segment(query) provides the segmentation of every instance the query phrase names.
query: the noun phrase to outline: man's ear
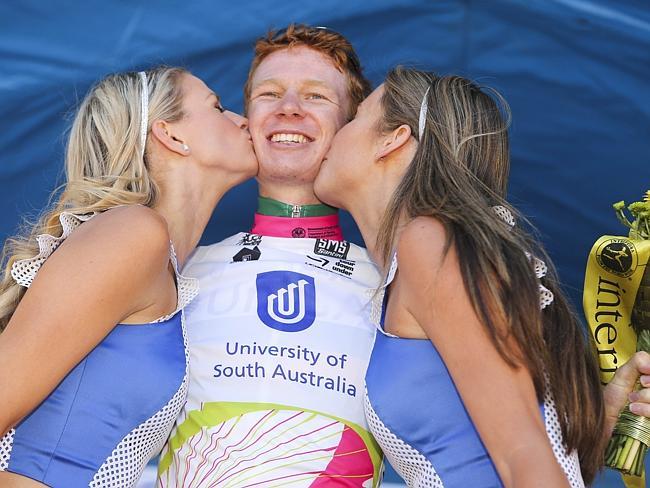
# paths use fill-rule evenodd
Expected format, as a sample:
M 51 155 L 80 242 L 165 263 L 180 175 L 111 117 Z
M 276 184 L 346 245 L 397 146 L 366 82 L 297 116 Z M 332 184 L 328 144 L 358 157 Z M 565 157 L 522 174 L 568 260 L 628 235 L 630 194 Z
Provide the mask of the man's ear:
M 162 120 L 156 120 L 152 123 L 151 130 L 152 135 L 164 146 L 171 151 L 183 156 L 188 156 L 190 153 L 190 148 L 185 142 L 174 135 L 174 131 L 171 124 Z
M 410 140 L 412 133 L 410 126 L 406 124 L 403 124 L 395 129 L 384 137 L 381 142 L 376 155 L 378 159 L 384 158 L 405 146 Z

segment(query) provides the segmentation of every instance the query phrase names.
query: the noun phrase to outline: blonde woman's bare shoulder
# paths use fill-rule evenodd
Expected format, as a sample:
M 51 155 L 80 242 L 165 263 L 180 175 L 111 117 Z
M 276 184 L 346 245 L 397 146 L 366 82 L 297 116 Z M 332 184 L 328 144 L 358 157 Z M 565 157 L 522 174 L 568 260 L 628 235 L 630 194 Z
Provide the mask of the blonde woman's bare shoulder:
M 126 205 L 109 209 L 96 216 L 87 222 L 93 226 L 106 226 L 110 230 L 117 232 L 125 232 L 129 231 L 142 237 L 150 234 L 151 240 L 160 239 L 164 239 L 167 243 L 169 240 L 169 235 L 166 221 L 163 216 L 156 211 L 148 207 L 141 205 Z
M 41 266 L 23 300 L 25 305 L 43 303 L 53 297 L 67 309 L 77 309 L 77 313 L 81 313 L 78 304 L 82 297 L 84 302 L 94 304 L 95 312 L 114 318 L 113 325 L 134 313 L 146 309 L 156 302 L 160 290 L 165 290 L 169 275 L 169 236 L 165 219 L 154 211 L 145 207 L 133 206 L 110 209 L 83 223 L 70 234 Z M 94 297 L 102 297 L 101 303 Z
M 168 256 L 170 238 L 166 221 L 159 213 L 152 209 L 141 205 L 131 205 L 118 207 L 105 211 L 86 222 L 73 232 L 66 241 L 80 245 L 97 246 L 103 250 L 111 248 L 128 250 L 131 255 L 135 256 L 142 252 L 148 254 L 161 255 L 166 260 Z
M 75 229 L 43 266 L 39 274 L 48 274 L 48 268 L 54 268 L 56 263 L 64 267 L 73 268 L 83 272 L 96 273 L 108 266 L 114 271 L 125 273 L 134 278 L 140 278 L 145 282 L 167 269 L 169 258 L 169 233 L 165 219 L 155 211 L 144 206 L 134 205 L 110 209 L 92 218 Z

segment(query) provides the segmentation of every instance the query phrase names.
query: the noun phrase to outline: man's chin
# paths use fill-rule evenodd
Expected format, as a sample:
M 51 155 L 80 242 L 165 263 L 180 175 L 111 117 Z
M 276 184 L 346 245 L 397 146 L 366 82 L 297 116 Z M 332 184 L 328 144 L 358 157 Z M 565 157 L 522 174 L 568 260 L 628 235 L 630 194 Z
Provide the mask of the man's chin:
M 298 157 L 274 158 L 271 160 L 260 158 L 258 179 L 269 181 L 285 180 L 289 179 L 306 183 L 313 183 L 318 173 L 320 166 L 320 162 L 314 162 L 313 154 L 309 156 L 311 160 L 309 164 L 304 164 L 308 159 Z
M 263 168 L 261 167 L 256 179 L 260 185 L 267 187 L 289 185 L 287 186 L 306 185 L 313 186 L 318 173 L 318 167 L 309 171 L 305 171 L 305 168 L 299 168 L 282 166 L 284 167 Z

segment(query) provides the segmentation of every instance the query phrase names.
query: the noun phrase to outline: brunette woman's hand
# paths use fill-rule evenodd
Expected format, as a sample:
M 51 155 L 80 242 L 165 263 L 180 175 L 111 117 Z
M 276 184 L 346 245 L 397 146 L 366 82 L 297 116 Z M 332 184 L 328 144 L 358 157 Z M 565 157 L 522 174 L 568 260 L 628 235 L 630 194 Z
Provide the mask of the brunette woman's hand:
M 620 413 L 629 400 L 630 403 L 630 411 L 635 414 L 650 418 L 650 354 L 642 351 L 636 353 L 624 364 L 618 368 L 614 376 L 604 389 L 606 424 L 606 434 L 610 438 Z M 637 379 L 640 379 L 642 389 L 633 392 Z

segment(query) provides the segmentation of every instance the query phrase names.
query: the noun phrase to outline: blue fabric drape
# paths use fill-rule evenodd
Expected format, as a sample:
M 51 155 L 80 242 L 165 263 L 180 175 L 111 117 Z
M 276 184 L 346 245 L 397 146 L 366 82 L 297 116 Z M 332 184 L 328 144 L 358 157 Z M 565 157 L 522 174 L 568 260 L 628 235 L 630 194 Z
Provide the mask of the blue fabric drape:
M 0 238 L 14 233 L 22 215 L 36 213 L 44 206 L 51 191 L 62 181 L 62 162 L 65 133 L 75 106 L 93 82 L 111 72 L 137 69 L 162 63 L 187 66 L 220 94 L 225 106 L 239 112 L 254 40 L 268 30 L 295 21 L 330 27 L 348 36 L 358 50 L 368 75 L 377 85 L 389 67 L 402 62 L 444 73 L 460 73 L 501 91 L 512 108 L 512 173 L 509 197 L 539 229 L 566 286 L 579 309 L 586 254 L 599 234 L 626 232 L 615 219 L 610 204 L 621 199 L 636 200 L 650 185 L 650 4 L 645 0 L 492 0 L 376 0 L 372 2 L 286 0 L 282 2 L 146 1 L 8 1 L 0 6 Z M 202 240 L 210 243 L 251 226 L 257 186 L 251 182 L 225 196 Z M 352 241 L 360 242 L 360 236 L 348 217 L 343 217 L 344 230 Z

